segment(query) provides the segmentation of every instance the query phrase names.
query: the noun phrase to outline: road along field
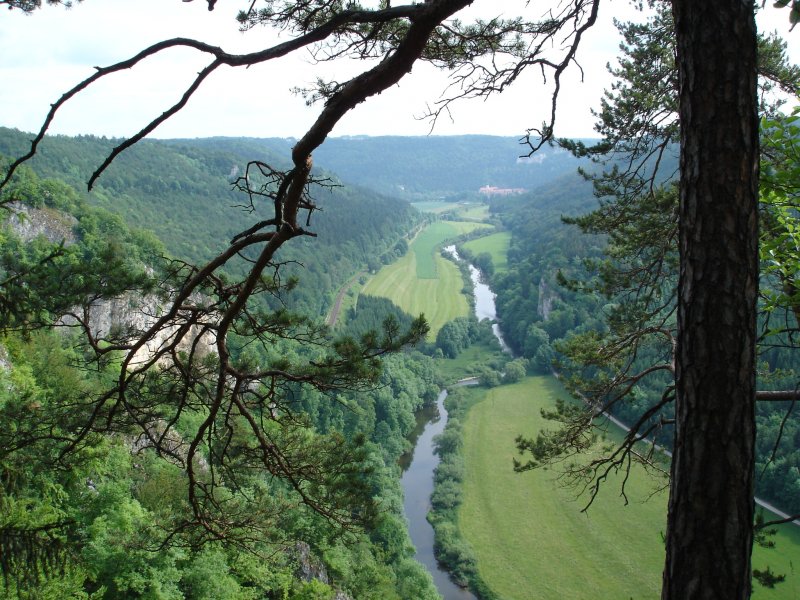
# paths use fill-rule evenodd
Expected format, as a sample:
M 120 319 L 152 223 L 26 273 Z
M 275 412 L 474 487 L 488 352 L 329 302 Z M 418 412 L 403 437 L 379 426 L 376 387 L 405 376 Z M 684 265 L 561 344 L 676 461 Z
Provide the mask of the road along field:
M 512 457 L 517 456 L 513 440 L 519 433 L 530 437 L 543 427 L 553 426 L 542 418 L 540 409 L 554 407 L 556 398 L 568 396 L 553 377 L 529 377 L 519 383 L 487 390 L 485 399 L 471 408 L 464 427 L 464 453 L 466 472 L 458 527 L 475 552 L 481 577 L 504 600 L 633 598 L 658 599 L 664 556 L 662 536 L 666 522 L 666 491 L 655 492 L 664 481 L 655 479 L 638 469 L 633 469 L 627 486 L 628 506 L 620 495 L 621 476 L 610 478 L 587 513 L 580 512 L 588 498 L 576 498 L 577 489 L 564 486 L 555 470 L 537 470 L 519 475 L 512 471 Z M 769 590 L 756 584 L 752 598 L 761 600 L 800 598 L 800 573 L 794 573 L 794 565 L 800 565 L 800 527 L 783 525 L 775 539 L 776 549 L 754 548 L 753 568 L 764 570 L 768 564 L 775 573 L 786 574 L 786 581 Z M 609 430 L 610 439 L 620 434 Z

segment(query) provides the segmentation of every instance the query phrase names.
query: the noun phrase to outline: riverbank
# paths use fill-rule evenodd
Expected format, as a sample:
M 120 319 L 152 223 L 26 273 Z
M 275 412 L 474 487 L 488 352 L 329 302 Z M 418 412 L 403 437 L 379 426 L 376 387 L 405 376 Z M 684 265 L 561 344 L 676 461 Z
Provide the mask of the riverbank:
M 440 565 L 434 554 L 434 528 L 426 519 L 431 506 L 431 498 L 434 488 L 434 471 L 441 461 L 436 454 L 434 438 L 442 434 L 448 422 L 448 412 L 445 406 L 447 391 L 443 390 L 437 399 L 437 414 L 429 421 L 418 438 L 411 456 L 401 478 L 401 483 L 404 493 L 404 511 L 409 524 L 409 534 L 416 549 L 415 558 L 428 569 L 439 592 L 445 600 L 477 600 L 474 595 L 453 581 L 448 571 Z

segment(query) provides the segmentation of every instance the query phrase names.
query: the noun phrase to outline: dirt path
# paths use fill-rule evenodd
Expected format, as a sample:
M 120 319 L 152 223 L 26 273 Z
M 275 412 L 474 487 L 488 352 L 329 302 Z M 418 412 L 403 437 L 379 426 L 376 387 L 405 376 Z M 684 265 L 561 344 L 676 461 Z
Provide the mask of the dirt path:
M 334 304 L 326 322 L 329 327 L 335 326 L 341 309 L 341 305 L 345 294 L 359 277 L 366 274 L 366 271 L 361 271 L 357 273 L 341 287 L 336 296 Z

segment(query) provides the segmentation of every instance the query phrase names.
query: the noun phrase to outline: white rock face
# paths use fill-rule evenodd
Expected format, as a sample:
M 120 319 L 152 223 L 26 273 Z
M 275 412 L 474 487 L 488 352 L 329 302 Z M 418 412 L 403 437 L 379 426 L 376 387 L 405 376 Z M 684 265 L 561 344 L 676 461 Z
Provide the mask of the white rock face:
M 59 243 L 63 240 L 67 246 L 75 242 L 75 236 L 72 229 L 77 223 L 77 219 L 70 215 L 48 208 L 34 208 L 15 202 L 8 205 L 12 212 L 8 222 L 11 228 L 23 241 L 27 242 L 41 236 L 54 243 Z
M 95 301 L 88 308 L 88 324 L 93 336 L 97 339 L 117 338 L 121 335 L 130 340 L 135 340 L 150 329 L 164 312 L 164 307 L 155 295 L 140 296 L 133 294 L 126 294 L 120 297 Z M 132 367 L 150 360 L 156 353 L 173 343 L 175 337 L 180 331 L 180 325 L 170 325 L 163 327 L 150 337 L 147 341 L 135 354 L 130 364 Z M 202 326 L 194 325 L 176 346 L 179 351 L 189 352 L 194 344 L 198 357 L 216 352 L 216 337 L 212 331 L 203 331 Z M 76 325 L 76 319 L 71 316 L 64 316 L 61 321 L 65 325 Z M 168 359 L 166 355 L 158 360 L 159 364 Z
M 123 332 L 132 339 L 150 328 L 165 310 L 157 296 L 151 295 L 143 297 L 130 293 L 116 298 L 98 300 L 89 306 L 88 323 L 93 336 L 98 339 L 107 338 L 112 331 L 116 333 Z M 48 208 L 35 208 L 16 202 L 9 205 L 12 213 L 8 221 L 11 230 L 25 242 L 29 242 L 41 236 L 53 243 L 73 244 L 77 241 L 73 229 L 78 222 L 76 218 L 63 212 Z M 132 366 L 148 360 L 159 350 L 168 345 L 179 330 L 179 326 L 169 326 L 158 332 L 136 353 Z M 205 332 L 197 347 L 201 355 L 215 351 L 216 340 L 211 332 Z M 179 344 L 179 350 L 189 351 L 193 342 L 203 330 L 195 325 Z M 68 315 L 61 319 L 60 324 L 70 326 L 76 325 L 78 320 Z
M 553 304 L 556 299 L 558 299 L 558 295 L 546 284 L 543 277 L 540 281 L 538 292 L 538 302 L 537 313 L 543 320 L 547 320 L 552 309 Z

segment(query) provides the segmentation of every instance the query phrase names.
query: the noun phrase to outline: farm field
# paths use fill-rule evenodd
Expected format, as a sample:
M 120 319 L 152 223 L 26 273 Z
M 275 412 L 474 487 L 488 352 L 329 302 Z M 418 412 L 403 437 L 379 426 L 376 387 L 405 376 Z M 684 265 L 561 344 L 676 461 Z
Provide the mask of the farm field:
M 448 239 L 455 237 L 459 234 L 458 226 L 448 222 L 436 222 L 421 232 L 412 243 L 407 254 L 396 262 L 383 268 L 364 286 L 361 293 L 388 298 L 403 310 L 413 315 L 424 313 L 431 327 L 428 339 L 433 340 L 441 327 L 449 320 L 469 314 L 469 306 L 466 297 L 461 293 L 463 283 L 460 271 L 452 262 L 441 257 L 438 248 Z
M 438 221 L 431 224 L 419 233 L 411 244 L 410 249 L 417 256 L 417 276 L 421 279 L 432 279 L 437 277 L 436 264 L 440 254 L 439 250 L 447 241 L 465 233 L 469 233 L 477 229 L 490 228 L 490 225 L 481 223 L 458 221 Z
M 520 383 L 488 390 L 484 400 L 471 408 L 464 427 L 464 450 L 466 474 L 458 526 L 475 551 L 481 576 L 502 599 L 573 599 L 620 598 L 647 599 L 659 597 L 664 554 L 661 537 L 666 521 L 666 491 L 652 495 L 659 483 L 640 469 L 633 470 L 628 486 L 629 505 L 619 495 L 620 478 L 610 478 L 587 514 L 580 511 L 587 499 L 576 497 L 576 490 L 559 485 L 555 471 L 539 470 L 517 475 L 512 470 L 511 458 L 517 455 L 513 439 L 519 434 L 531 435 L 548 424 L 542 419 L 540 409 L 554 405 L 557 397 L 568 397 L 554 377 L 528 377 Z M 774 572 L 786 574 L 787 581 L 770 590 L 756 585 L 753 598 L 761 600 L 800 598 L 800 577 L 792 566 L 800 561 L 800 527 L 783 526 L 775 538 L 776 550 L 754 548 L 754 568 L 764 569 L 768 563 Z
M 477 204 L 479 205 L 470 206 L 458 213 L 458 217 L 467 220 L 472 220 L 481 221 L 486 220 L 489 216 L 489 206 L 485 204 Z
M 508 266 L 507 255 L 511 239 L 511 232 L 499 232 L 464 243 L 464 246 L 468 249 L 475 255 L 487 252 L 491 255 L 496 273 L 506 272 Z
M 481 223 L 473 221 L 446 221 L 446 223 L 452 226 L 457 231 L 459 235 L 472 232 L 478 229 L 490 229 L 494 227 L 487 223 Z

